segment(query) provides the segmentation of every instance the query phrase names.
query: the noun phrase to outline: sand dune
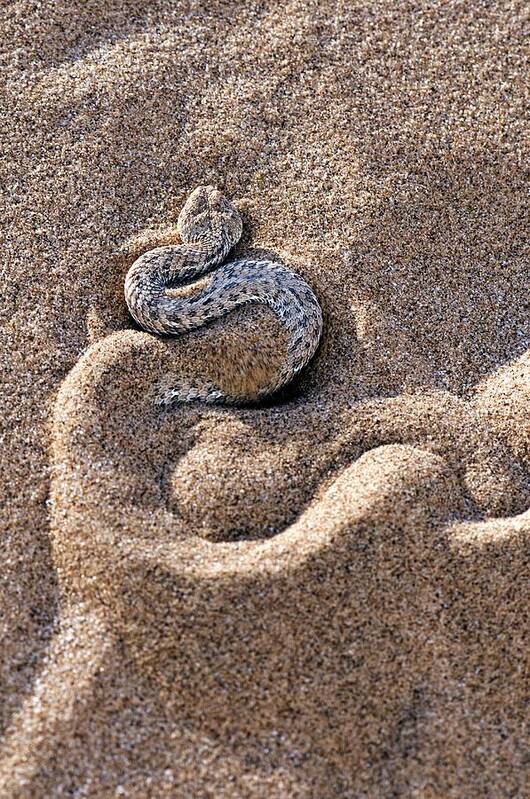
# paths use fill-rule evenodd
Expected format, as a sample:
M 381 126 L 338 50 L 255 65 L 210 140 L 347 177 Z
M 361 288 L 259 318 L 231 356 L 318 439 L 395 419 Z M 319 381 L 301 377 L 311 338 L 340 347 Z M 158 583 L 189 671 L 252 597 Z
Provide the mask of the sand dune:
M 305 799 L 523 797 L 528 751 L 526 716 L 530 424 L 530 386 L 526 184 L 524 6 L 512 3 L 226 3 L 114 2 L 34 4 L 21 0 L 2 8 L 5 182 L 3 314 L 5 539 L 2 593 L 0 792 L 1 797 L 298 797 Z M 315 289 L 325 313 L 324 337 L 314 361 L 282 396 L 259 407 L 156 406 L 154 392 L 174 376 L 199 375 L 222 382 L 231 351 L 268 365 L 281 358 L 286 338 L 270 312 L 251 308 L 177 340 L 161 339 L 135 329 L 123 299 L 123 279 L 135 256 L 157 245 L 176 242 L 175 222 L 183 200 L 198 183 L 215 183 L 232 197 L 245 222 L 238 254 L 257 248 L 289 264 Z

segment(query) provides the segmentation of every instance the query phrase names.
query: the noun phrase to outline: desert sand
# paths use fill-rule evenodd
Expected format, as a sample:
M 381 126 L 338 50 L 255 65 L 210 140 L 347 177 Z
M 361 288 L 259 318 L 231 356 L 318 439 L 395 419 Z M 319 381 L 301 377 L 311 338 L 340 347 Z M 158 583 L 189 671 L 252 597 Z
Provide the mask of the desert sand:
M 530 278 L 525 166 L 528 162 L 526 4 L 517 0 L 425 2 L 235 2 L 108 0 L 42 3 L 19 0 L 2 6 L 2 366 L 3 555 L 1 574 L 0 796 L 4 799 L 75 797 L 282 799 L 444 799 L 524 797 L 528 777 L 528 591 L 530 515 Z M 324 310 L 324 334 L 318 354 L 288 392 L 258 407 L 155 406 L 151 386 L 169 372 L 221 370 L 220 354 L 260 345 L 265 329 L 283 346 L 281 326 L 268 311 L 252 307 L 172 342 L 140 331 L 127 313 L 123 279 L 134 258 L 155 245 L 176 242 L 175 220 L 190 190 L 208 182 L 227 192 L 244 218 L 244 235 L 236 254 L 263 250 L 293 267 L 314 288 Z

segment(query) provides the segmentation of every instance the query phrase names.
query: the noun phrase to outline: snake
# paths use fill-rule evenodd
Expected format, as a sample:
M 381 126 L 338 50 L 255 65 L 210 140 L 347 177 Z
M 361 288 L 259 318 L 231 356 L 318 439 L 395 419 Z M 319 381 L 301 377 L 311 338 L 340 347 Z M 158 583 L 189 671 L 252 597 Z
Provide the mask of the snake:
M 246 396 L 244 392 L 230 395 L 206 379 L 183 379 L 166 391 L 159 401 L 164 404 L 197 400 L 212 403 L 236 403 L 269 397 L 291 382 L 313 357 L 319 345 L 323 327 L 323 316 L 320 304 L 313 290 L 300 275 L 283 264 L 268 258 L 243 257 L 225 260 L 240 239 L 243 229 L 242 218 L 233 203 L 213 185 L 201 186 L 190 193 L 178 217 L 177 228 L 181 243 L 157 247 L 146 252 L 136 259 L 127 272 L 124 287 L 125 299 L 131 316 L 145 331 L 166 336 L 180 336 L 203 327 L 244 306 L 260 304 L 272 310 L 287 334 L 286 354 L 253 396 Z

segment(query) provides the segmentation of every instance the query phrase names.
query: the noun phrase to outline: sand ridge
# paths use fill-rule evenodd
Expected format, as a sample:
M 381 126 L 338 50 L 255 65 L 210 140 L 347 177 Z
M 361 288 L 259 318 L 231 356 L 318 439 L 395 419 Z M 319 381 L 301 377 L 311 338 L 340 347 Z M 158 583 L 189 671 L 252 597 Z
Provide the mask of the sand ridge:
M 530 342 L 526 249 L 523 4 L 516 2 L 462 3 L 115 3 L 17 3 L 3 9 L 6 187 L 4 250 L 8 265 L 3 283 L 5 516 L 0 781 L 1 796 L 257 797 L 519 797 L 525 791 L 528 597 Z M 232 196 L 244 219 L 245 234 L 236 254 L 263 250 L 285 260 L 313 286 L 325 313 L 324 337 L 315 361 L 285 396 L 260 408 L 155 407 L 152 389 L 175 374 L 202 372 L 222 380 L 223 352 L 260 348 L 265 361 L 276 356 L 261 332 L 281 342 L 282 330 L 267 311 L 247 310 L 179 341 L 159 339 L 134 329 L 123 302 L 123 278 L 137 254 L 174 238 L 174 223 L 185 196 L 197 183 L 215 183 Z

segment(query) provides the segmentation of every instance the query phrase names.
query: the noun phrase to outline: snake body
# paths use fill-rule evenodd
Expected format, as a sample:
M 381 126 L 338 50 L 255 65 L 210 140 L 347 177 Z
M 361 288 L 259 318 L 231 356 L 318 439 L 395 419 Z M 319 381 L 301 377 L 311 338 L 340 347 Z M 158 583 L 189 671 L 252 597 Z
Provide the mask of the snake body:
M 317 349 L 322 331 L 322 311 L 313 290 L 300 276 L 280 263 L 266 259 L 241 258 L 230 261 L 224 261 L 242 235 L 242 219 L 233 204 L 212 186 L 200 186 L 190 195 L 179 216 L 177 228 L 183 244 L 158 247 L 143 254 L 130 267 L 125 280 L 125 298 L 132 316 L 146 331 L 167 335 L 179 335 L 199 328 L 245 305 L 258 303 L 268 306 L 286 329 L 288 341 L 286 358 L 281 366 L 266 384 L 260 387 L 255 397 L 229 396 L 208 381 L 182 380 L 161 401 L 178 401 L 235 402 L 261 398 L 272 394 L 292 380 L 309 361 Z

